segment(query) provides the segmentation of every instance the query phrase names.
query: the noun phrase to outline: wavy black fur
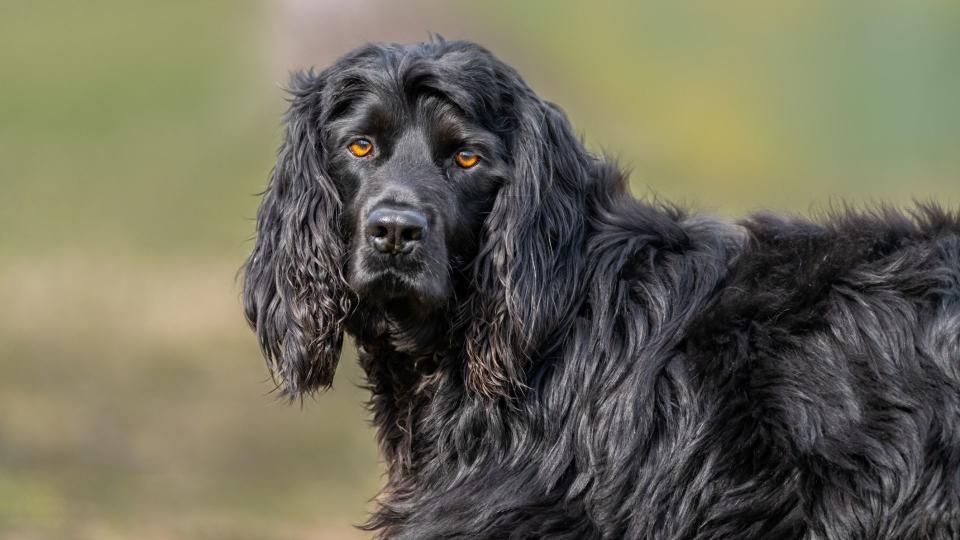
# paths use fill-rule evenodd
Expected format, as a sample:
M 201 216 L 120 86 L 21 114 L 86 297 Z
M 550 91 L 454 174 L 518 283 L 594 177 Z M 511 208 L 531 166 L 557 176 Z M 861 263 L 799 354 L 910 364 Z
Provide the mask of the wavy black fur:
M 295 75 L 285 140 L 258 216 L 256 246 L 245 267 L 245 311 L 281 389 L 292 397 L 330 386 L 345 330 L 355 336 L 372 395 L 370 405 L 389 475 L 368 526 L 384 538 L 816 538 L 960 538 L 960 218 L 931 204 L 905 213 L 885 208 L 869 212 L 838 211 L 817 221 L 759 214 L 735 225 L 632 198 L 617 167 L 587 152 L 558 108 L 539 99 L 513 70 L 473 43 L 441 41 L 410 46 L 366 45 L 322 72 Z M 371 208 L 385 201 L 422 209 L 431 217 L 430 238 L 401 265 L 372 252 L 359 231 Z M 355 158 L 344 151 L 353 136 L 371 137 L 376 148 L 371 158 Z M 457 169 L 449 156 L 467 146 L 482 156 L 474 170 Z

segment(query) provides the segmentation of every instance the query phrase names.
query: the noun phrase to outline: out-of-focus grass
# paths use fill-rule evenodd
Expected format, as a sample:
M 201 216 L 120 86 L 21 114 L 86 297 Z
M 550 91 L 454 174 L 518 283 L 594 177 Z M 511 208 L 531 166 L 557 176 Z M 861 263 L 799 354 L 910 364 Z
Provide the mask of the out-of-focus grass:
M 231 292 L 234 267 L 217 262 L 113 261 L 108 264 L 62 259 L 6 264 L 0 275 L 0 296 L 6 301 L 0 320 L 4 377 L 0 381 L 0 532 L 30 529 L 25 538 L 85 538 L 91 527 L 139 538 L 134 532 L 153 528 L 158 535 L 192 530 L 204 538 L 273 538 L 294 524 L 323 530 L 324 520 L 331 520 L 335 531 L 362 520 L 367 498 L 376 491 L 380 475 L 361 403 L 364 394 L 350 384 L 360 380 L 353 360 L 345 357 L 335 392 L 321 398 L 323 407 L 308 400 L 302 408 L 288 406 L 266 397 L 265 371 L 255 358 Z
M 0 384 L 0 537 L 17 539 L 350 538 L 379 482 L 380 471 L 352 357 L 344 357 L 335 390 L 297 408 L 275 403 L 253 338 L 242 320 L 234 276 L 249 247 L 257 199 L 272 163 L 284 101 L 276 76 L 288 67 L 279 43 L 313 41 L 295 32 L 329 32 L 358 38 L 322 55 L 328 59 L 367 38 L 393 40 L 394 33 L 476 38 L 518 68 L 540 94 L 563 105 L 592 148 L 606 150 L 634 168 L 633 190 L 698 203 L 731 216 L 759 206 L 803 210 L 841 196 L 857 201 L 884 199 L 903 203 L 913 196 L 960 203 L 960 5 L 949 0 L 679 3 L 666 0 L 581 3 L 494 1 L 404 4 L 404 17 L 366 0 L 314 9 L 305 0 L 174 2 L 99 0 L 54 3 L 13 0 L 0 3 Z M 276 24 L 283 8 L 297 29 Z

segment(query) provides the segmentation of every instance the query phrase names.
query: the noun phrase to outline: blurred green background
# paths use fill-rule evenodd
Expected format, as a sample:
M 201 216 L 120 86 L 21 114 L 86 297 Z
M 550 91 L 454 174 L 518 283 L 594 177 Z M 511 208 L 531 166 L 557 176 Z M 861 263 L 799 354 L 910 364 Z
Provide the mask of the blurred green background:
M 366 40 L 420 41 L 430 32 L 479 41 L 519 69 L 541 95 L 564 106 L 591 148 L 607 152 L 632 169 L 635 193 L 680 201 L 731 217 L 759 208 L 806 212 L 844 201 L 908 203 L 913 196 L 960 206 L 960 5 L 954 0 L 649 2 L 368 2 L 333 3 L 302 0 L 168 2 L 4 0 L 0 5 L 0 521 L 0 539 L 201 539 L 362 538 L 350 525 L 361 521 L 382 474 L 352 358 L 344 359 L 335 390 L 299 407 L 275 403 L 253 338 L 242 320 L 235 274 L 251 246 L 252 219 L 279 140 L 284 83 L 290 70 L 327 62 Z

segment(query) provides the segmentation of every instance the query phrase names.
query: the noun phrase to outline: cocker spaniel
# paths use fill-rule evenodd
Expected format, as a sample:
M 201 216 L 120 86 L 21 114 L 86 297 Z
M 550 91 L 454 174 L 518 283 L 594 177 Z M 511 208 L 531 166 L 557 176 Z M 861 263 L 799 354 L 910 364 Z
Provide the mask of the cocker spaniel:
M 417 45 L 371 44 L 354 51 L 323 71 L 294 75 L 284 141 L 257 217 L 257 242 L 244 268 L 245 312 L 281 391 L 292 398 L 312 393 L 332 382 L 345 332 L 354 337 L 372 396 L 370 407 L 389 475 L 367 527 L 383 538 L 603 538 L 792 538 L 857 539 L 960 538 L 960 217 L 931 204 L 911 210 L 840 211 L 817 221 L 761 213 L 734 224 L 633 198 L 617 165 L 586 150 L 559 107 L 539 99 L 514 70 L 474 43 L 440 40 Z

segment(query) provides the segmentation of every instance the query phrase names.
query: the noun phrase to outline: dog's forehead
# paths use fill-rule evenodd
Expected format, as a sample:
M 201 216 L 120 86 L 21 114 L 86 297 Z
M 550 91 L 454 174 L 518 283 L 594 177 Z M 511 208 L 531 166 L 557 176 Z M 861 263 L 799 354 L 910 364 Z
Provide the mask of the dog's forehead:
M 332 100 L 338 104 L 331 108 L 344 110 L 350 107 L 345 102 L 361 106 L 377 100 L 394 104 L 411 104 L 420 102 L 422 98 L 436 98 L 469 116 L 480 117 L 501 106 L 502 96 L 500 90 L 504 85 L 499 79 L 496 58 L 483 49 L 473 46 L 454 48 L 444 44 L 421 44 L 405 46 L 372 45 L 343 58 L 336 69 L 328 87 L 332 94 Z

